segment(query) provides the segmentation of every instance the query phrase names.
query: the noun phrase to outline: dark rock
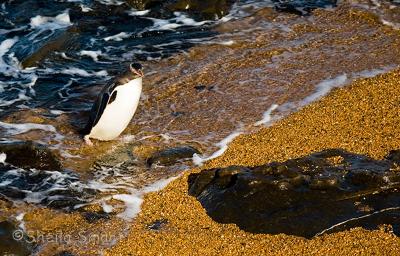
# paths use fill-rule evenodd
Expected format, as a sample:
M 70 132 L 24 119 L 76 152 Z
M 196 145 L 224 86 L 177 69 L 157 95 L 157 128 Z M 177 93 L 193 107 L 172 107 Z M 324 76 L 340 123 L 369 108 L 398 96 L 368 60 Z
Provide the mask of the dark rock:
M 278 11 L 290 13 L 298 15 L 308 15 L 315 9 L 319 8 L 323 8 L 331 6 L 332 7 L 336 7 L 337 3 L 337 0 L 329 0 L 309 1 L 299 0 L 293 1 L 271 0 L 274 4 L 276 10 Z
M 393 161 L 395 164 L 400 165 L 400 150 L 392 150 L 392 152 L 391 150 L 386 158 L 389 160 Z
M 108 213 L 102 212 L 83 212 L 82 215 L 88 223 L 94 223 L 100 220 L 108 220 L 110 219 L 110 215 Z
M 155 231 L 157 231 L 161 230 L 164 226 L 168 224 L 168 220 L 164 219 L 159 219 L 161 220 L 157 220 L 148 225 L 148 229 Z
M 74 254 L 68 251 L 62 251 L 58 253 L 53 256 L 74 256 Z
M 213 19 L 220 18 L 228 13 L 231 7 L 235 2 L 234 0 L 211 0 L 207 1 L 197 0 L 169 0 L 165 1 L 157 0 L 129 0 L 126 2 L 136 9 L 150 9 L 153 11 L 158 13 L 167 12 L 173 13 L 174 12 L 185 12 L 197 17 L 201 19 Z
M 31 255 L 31 253 L 34 248 L 34 244 L 29 242 L 33 241 L 23 232 L 23 231 L 19 229 L 12 223 L 8 221 L 2 221 L 0 224 L 0 255 L 15 255 L 20 256 Z
M 201 85 L 196 85 L 198 86 L 194 86 L 194 90 L 195 89 L 198 91 L 202 91 L 207 88 L 205 87 L 207 86 Z
M 384 160 L 375 160 L 365 156 L 354 154 L 338 149 L 331 149 L 281 163 L 272 163 L 255 167 L 248 167 L 232 166 L 225 168 L 205 170 L 197 174 L 191 174 L 188 179 L 189 185 L 189 194 L 196 197 L 214 220 L 221 223 L 234 223 L 247 232 L 277 234 L 282 233 L 310 238 L 316 235 L 320 234 L 340 231 L 355 227 L 363 227 L 369 229 L 375 229 L 382 224 L 391 224 L 395 234 L 399 234 L 400 214 L 400 173 L 391 170 L 394 158 L 390 157 Z
M 172 116 L 177 117 L 181 116 L 185 114 L 184 112 L 172 112 L 172 114 L 171 112 Z
M 148 166 L 155 164 L 167 166 L 173 165 L 183 160 L 188 160 L 186 159 L 192 158 L 195 153 L 200 154 L 200 152 L 196 149 L 190 146 L 182 146 L 180 147 L 170 148 L 156 152 L 149 158 L 148 158 L 146 162 L 147 162 Z
M 6 153 L 6 162 L 20 168 L 34 168 L 40 170 L 61 170 L 62 166 L 53 153 L 46 147 L 42 145 L 28 141 L 29 142 L 3 143 L 0 144 L 0 152 Z
M 39 65 L 51 54 L 58 51 L 60 52 L 65 51 L 66 48 L 71 45 L 76 41 L 77 33 L 77 27 L 73 27 L 68 29 L 59 36 L 54 38 L 54 40 L 50 40 L 41 47 L 37 49 L 30 55 L 25 58 L 21 63 L 23 68 L 34 67 Z
M 56 197 L 55 199 L 47 198 L 46 198 L 40 202 L 42 204 L 52 208 L 59 209 L 65 209 L 72 210 L 74 206 L 86 203 L 86 201 L 71 197 Z

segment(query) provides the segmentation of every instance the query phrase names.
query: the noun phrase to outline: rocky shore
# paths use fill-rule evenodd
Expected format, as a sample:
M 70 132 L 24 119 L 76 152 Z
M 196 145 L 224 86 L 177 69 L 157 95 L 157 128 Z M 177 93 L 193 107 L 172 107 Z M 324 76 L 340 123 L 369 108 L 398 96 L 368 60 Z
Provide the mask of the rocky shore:
M 400 249 L 400 239 L 393 232 L 392 227 L 383 225 L 373 231 L 360 228 L 319 236 L 312 239 L 307 239 L 296 236 L 247 233 L 234 224 L 220 224 L 212 220 L 196 198 L 189 195 L 188 176 L 201 170 L 195 169 L 174 181 L 166 188 L 160 192 L 147 195 L 140 214 L 133 224 L 128 238 L 121 241 L 115 247 L 108 251 L 107 255 L 167 255 L 178 254 L 189 255 L 193 254 L 212 255 L 220 254 L 229 255 L 258 255 L 263 254 L 286 255 L 296 255 L 300 254 L 313 255 L 353 255 L 364 254 L 395 255 Z M 254 134 L 240 136 L 231 143 L 224 155 L 207 163 L 202 169 L 235 165 L 250 166 L 262 165 L 274 161 L 282 161 L 303 156 L 326 149 L 339 148 L 378 159 L 383 159 L 391 150 L 400 148 L 400 133 L 398 125 L 400 118 L 399 96 L 396 92 L 400 87 L 400 69 L 374 78 L 358 80 L 344 89 L 338 89 L 325 98 Z M 149 228 L 155 223 L 162 223 L 155 229 Z M 398 170 L 391 171 L 398 176 Z
M 15 175 L 15 191 L 0 191 L 0 231 L 4 232 L 2 241 L 12 241 L 12 232 L 22 226 L 33 243 L 14 243 L 22 256 L 38 250 L 41 255 L 97 255 L 104 251 L 108 255 L 260 255 L 264 254 L 285 255 L 305 254 L 309 255 L 366 254 L 394 255 L 400 250 L 399 227 L 399 203 L 400 96 L 400 32 L 391 22 L 399 15 L 387 5 L 385 15 L 361 1 L 345 1 L 334 9 L 310 9 L 308 15 L 282 13 L 273 8 L 264 8 L 250 16 L 218 25 L 212 30 L 217 34 L 210 42 L 196 45 L 183 54 L 144 63 L 145 69 L 150 71 L 146 77 L 143 92 L 144 97 L 132 123 L 119 141 L 97 142 L 94 148 L 84 147 L 75 129 L 86 121 L 83 111 L 52 116 L 45 108 L 20 110 L 2 118 L 2 125 L 25 123 L 43 128 L 24 131 L 24 127 L 13 126 L 10 136 L 16 140 L 45 142 L 51 150 L 31 142 L 0 145 L 11 165 L 2 166 L 0 182 L 8 182 L 6 173 Z M 205 162 L 203 166 L 184 171 L 191 164 L 191 156 L 196 153 L 205 157 L 219 149 L 216 143 L 237 130 L 243 133 L 231 142 L 223 155 Z M 175 176 L 180 176 L 161 191 L 128 198 L 121 197 L 155 182 Z M 139 212 L 138 206 L 143 199 L 141 211 L 133 220 L 121 218 L 126 209 Z M 201 1 L 178 1 L 180 9 L 190 2 L 195 13 Z M 94 98 L 100 85 L 86 88 L 88 98 Z M 363 221 L 347 223 L 331 229 L 336 223 L 361 217 Z M 13 171 L 14 165 L 29 170 L 18 177 Z M 273 217 L 270 223 L 260 223 L 266 213 Z M 28 159 L 42 159 L 36 162 L 18 158 L 24 150 Z M 342 208 L 340 219 L 332 213 L 332 208 Z M 155 1 L 138 1 L 147 4 L 136 8 L 146 8 Z M 217 16 L 222 16 L 227 10 L 219 7 Z M 31 191 L 36 196 L 45 194 L 42 200 L 30 196 Z M 211 1 L 217 8 L 220 1 Z M 14 205 L 10 199 L 21 200 Z M 264 203 L 272 197 L 271 204 Z M 271 126 L 254 125 L 265 123 Z

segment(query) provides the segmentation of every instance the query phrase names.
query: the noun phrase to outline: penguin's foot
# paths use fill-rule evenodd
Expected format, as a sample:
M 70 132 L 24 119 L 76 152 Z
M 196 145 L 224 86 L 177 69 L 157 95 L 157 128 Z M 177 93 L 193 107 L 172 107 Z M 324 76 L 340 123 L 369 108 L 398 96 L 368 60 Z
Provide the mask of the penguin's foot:
M 84 140 L 85 144 L 89 146 L 93 146 L 93 144 L 90 139 L 89 136 L 90 135 L 86 135 L 85 137 L 84 135 Z

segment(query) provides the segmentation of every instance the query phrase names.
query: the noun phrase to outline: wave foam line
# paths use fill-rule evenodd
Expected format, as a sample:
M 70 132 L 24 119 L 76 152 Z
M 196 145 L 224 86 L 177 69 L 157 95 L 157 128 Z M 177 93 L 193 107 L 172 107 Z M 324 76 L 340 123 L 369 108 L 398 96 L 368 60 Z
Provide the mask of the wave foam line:
M 195 165 L 200 166 L 206 161 L 213 159 L 220 156 L 227 150 L 228 146 L 229 143 L 233 141 L 236 137 L 243 133 L 244 132 L 238 131 L 232 133 L 216 144 L 219 148 L 219 150 L 218 150 L 211 155 L 212 156 L 206 157 L 201 156 L 198 154 L 194 154 L 192 160 Z

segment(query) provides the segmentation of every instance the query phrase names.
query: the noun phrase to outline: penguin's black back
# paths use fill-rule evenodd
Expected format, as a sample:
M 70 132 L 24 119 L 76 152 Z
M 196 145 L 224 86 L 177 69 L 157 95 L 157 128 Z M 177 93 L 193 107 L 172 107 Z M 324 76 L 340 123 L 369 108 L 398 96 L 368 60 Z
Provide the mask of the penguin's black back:
M 84 129 L 82 129 L 80 133 L 83 135 L 91 134 L 90 133 L 93 127 L 97 124 L 105 110 L 106 106 L 112 102 L 116 97 L 116 91 L 113 95 L 113 91 L 120 85 L 122 85 L 135 78 L 131 71 L 128 70 L 108 84 L 102 89 L 99 95 L 93 105 L 91 109 L 88 121 Z

